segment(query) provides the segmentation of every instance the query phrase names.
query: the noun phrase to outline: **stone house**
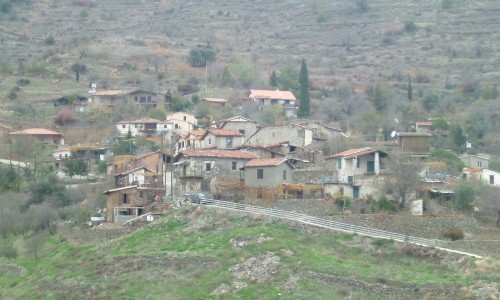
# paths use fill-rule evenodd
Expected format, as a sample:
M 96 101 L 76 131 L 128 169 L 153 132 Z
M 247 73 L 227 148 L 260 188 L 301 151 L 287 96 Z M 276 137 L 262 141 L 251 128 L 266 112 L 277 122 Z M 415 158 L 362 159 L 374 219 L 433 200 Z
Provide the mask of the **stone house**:
M 219 149 L 228 149 L 228 150 L 240 148 L 244 142 L 244 134 L 243 134 L 236 130 L 224 129 L 208 129 L 201 138 L 201 146 L 208 149 L 212 148 Z
M 228 101 L 226 99 L 218 98 L 203 98 L 202 101 L 211 107 L 216 108 L 221 108 L 225 106 Z
M 31 128 L 18 131 L 8 133 L 8 135 L 12 140 L 21 139 L 24 137 L 28 137 L 34 140 L 36 144 L 41 145 L 43 144 L 48 145 L 64 145 L 64 137 L 60 133 L 50 130 L 43 128 Z
M 434 131 L 433 128 L 433 123 L 431 122 L 427 122 L 423 121 L 421 122 L 416 122 L 415 125 L 415 131 L 418 133 L 430 133 Z
M 342 130 L 331 125 L 316 121 L 301 121 L 294 124 L 296 124 L 312 130 L 313 135 L 313 139 L 320 140 L 324 140 L 340 138 L 346 138 L 347 136 Z
M 244 181 L 246 186 L 257 187 L 275 187 L 279 185 L 292 183 L 292 173 L 294 169 L 293 165 L 285 158 L 258 158 L 251 160 L 244 165 Z
M 295 97 L 292 92 L 288 91 L 282 91 L 278 90 L 250 90 L 249 98 L 253 101 L 259 103 L 259 105 L 265 105 L 267 106 L 272 105 L 276 105 L 276 104 L 289 107 L 295 107 L 297 101 Z
M 131 185 L 135 185 L 139 187 L 147 187 L 154 188 L 160 190 L 163 188 L 163 180 L 162 174 L 149 169 L 143 166 L 141 166 L 134 168 L 130 169 L 114 174 L 116 187 L 123 187 Z
M 256 122 L 244 117 L 240 116 L 236 116 L 234 117 L 219 121 L 218 128 L 223 129 L 236 130 L 243 134 L 245 138 L 245 141 L 249 139 L 250 136 L 254 134 L 258 130 L 258 126 Z
M 176 179 L 176 192 L 183 193 L 189 191 L 211 191 L 211 185 L 213 181 L 223 178 L 230 178 L 238 181 L 242 178 L 239 170 L 249 161 L 256 158 L 254 155 L 237 150 L 218 150 L 206 149 L 204 150 L 188 150 L 180 151 L 174 159 L 174 176 Z
M 107 212 L 106 221 L 110 223 L 122 223 L 129 220 L 144 214 L 148 212 L 150 205 L 151 204 L 161 198 L 153 191 L 139 187 L 135 185 L 106 190 L 103 194 L 106 195 L 106 204 Z
M 313 142 L 313 135 L 311 130 L 299 125 L 287 124 L 287 125 L 263 127 L 259 128 L 249 139 L 245 141 L 244 146 L 263 146 L 287 143 L 289 149 L 288 153 L 294 153 L 297 148 L 303 148 Z
M 188 150 L 202 149 L 203 147 L 202 142 L 202 138 L 205 134 L 207 130 L 193 130 L 189 132 L 190 133 L 180 135 L 178 140 L 176 149 L 177 151 Z
M 89 102 L 94 105 L 107 106 L 114 106 L 118 104 L 134 103 L 141 107 L 143 107 L 147 109 L 151 108 L 156 107 L 159 102 L 163 102 L 164 106 L 164 96 L 155 93 L 149 92 L 142 90 L 102 90 L 91 93 Z
M 464 154 L 459 157 L 462 162 L 464 163 L 465 167 L 472 168 L 486 168 L 486 170 L 489 166 L 489 162 L 491 158 L 491 156 L 487 154 L 476 154 L 478 155 L 470 154 Z
M 136 157 L 129 155 L 116 156 L 112 163 L 107 164 L 107 175 L 112 176 L 135 169 L 139 167 L 143 167 L 156 173 L 162 173 L 162 170 L 164 170 L 165 161 L 164 155 L 159 151 L 154 152 L 150 152 Z
M 325 161 L 331 160 L 335 161 L 332 179 L 324 180 L 325 188 L 325 192 L 332 194 L 339 193 L 351 197 L 355 199 L 365 197 L 369 195 L 376 196 L 381 193 L 380 188 L 385 178 L 379 176 L 385 169 L 385 162 L 381 159 L 387 157 L 386 153 L 365 146 L 364 148 L 350 149 L 325 158 Z

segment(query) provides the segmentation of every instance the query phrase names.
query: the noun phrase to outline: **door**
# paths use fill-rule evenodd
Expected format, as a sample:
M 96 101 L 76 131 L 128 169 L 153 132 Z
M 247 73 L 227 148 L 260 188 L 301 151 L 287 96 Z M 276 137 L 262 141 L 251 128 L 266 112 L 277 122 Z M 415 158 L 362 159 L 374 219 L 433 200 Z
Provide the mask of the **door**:
M 375 172 L 375 166 L 374 161 L 367 161 L 367 173 L 372 174 L 376 173 Z
M 360 188 L 356 186 L 357 187 L 353 187 L 353 199 L 355 199 L 359 198 L 360 190 L 359 190 Z

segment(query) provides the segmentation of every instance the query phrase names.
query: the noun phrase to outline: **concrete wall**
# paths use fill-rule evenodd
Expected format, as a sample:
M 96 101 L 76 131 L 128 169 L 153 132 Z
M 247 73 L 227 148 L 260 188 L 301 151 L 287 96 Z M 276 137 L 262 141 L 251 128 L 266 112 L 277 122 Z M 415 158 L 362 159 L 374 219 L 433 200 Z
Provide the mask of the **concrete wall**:
M 488 159 L 473 155 L 470 155 L 460 158 L 463 163 L 464 163 L 465 167 L 476 168 L 488 168 L 489 164 L 489 160 Z
M 291 146 L 299 147 L 303 147 L 312 143 L 312 131 L 303 127 L 290 125 L 280 126 L 263 127 L 245 142 L 246 145 L 255 146 L 262 146 L 276 144 L 276 143 L 288 141 Z
M 216 136 L 211 133 L 208 133 L 205 137 L 202 142 L 202 147 L 207 148 L 213 148 L 214 146 L 218 149 L 236 149 L 242 146 L 244 142 L 244 137 L 242 136 L 234 136 L 230 137 L 222 136 Z M 232 140 L 232 146 L 228 147 L 227 146 L 227 138 L 231 138 Z

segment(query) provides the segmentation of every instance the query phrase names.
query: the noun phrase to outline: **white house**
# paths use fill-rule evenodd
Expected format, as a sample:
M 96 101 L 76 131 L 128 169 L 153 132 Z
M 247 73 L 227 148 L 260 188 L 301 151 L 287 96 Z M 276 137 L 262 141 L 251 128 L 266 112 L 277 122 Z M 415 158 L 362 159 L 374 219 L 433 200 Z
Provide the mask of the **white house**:
M 500 187 L 500 172 L 488 169 L 482 168 L 466 168 L 468 167 L 464 168 L 462 174 L 462 178 L 466 180 L 474 180 L 481 181 L 488 185 Z
M 167 115 L 167 121 L 171 121 L 173 130 L 180 132 L 189 132 L 194 129 L 197 124 L 197 120 L 195 116 L 194 115 L 183 112 L 177 112 Z

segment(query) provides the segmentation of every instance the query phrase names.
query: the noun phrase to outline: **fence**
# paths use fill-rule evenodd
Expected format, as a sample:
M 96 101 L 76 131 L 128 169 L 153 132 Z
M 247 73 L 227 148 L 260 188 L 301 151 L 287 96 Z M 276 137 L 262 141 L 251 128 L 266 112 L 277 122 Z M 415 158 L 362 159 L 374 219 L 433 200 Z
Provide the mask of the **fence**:
M 352 233 L 377 238 L 393 240 L 403 242 L 407 242 L 424 246 L 432 247 L 436 244 L 435 240 L 428 239 L 391 232 L 383 230 L 359 226 L 351 224 L 325 219 L 298 213 L 271 208 L 267 208 L 256 206 L 232 202 L 211 199 L 201 200 L 201 204 L 222 208 L 259 214 L 291 220 L 319 227 L 327 228 L 337 231 L 348 233 Z

